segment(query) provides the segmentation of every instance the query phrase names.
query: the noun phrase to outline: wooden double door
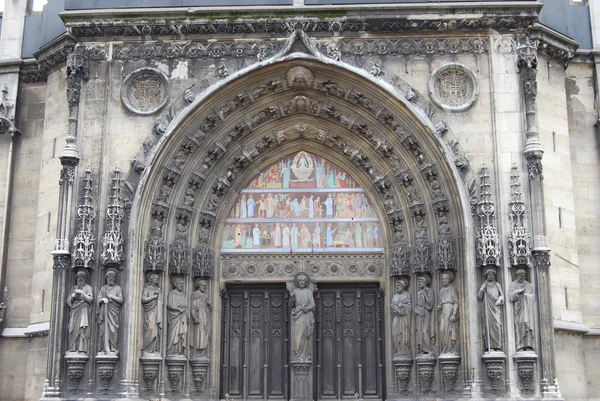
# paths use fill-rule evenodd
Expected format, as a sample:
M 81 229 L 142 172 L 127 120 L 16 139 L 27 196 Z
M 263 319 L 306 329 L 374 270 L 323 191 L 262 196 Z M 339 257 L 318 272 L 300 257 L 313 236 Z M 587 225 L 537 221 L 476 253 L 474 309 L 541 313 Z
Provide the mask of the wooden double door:
M 313 337 L 313 399 L 331 400 L 355 398 L 355 394 L 364 399 L 384 399 L 384 365 L 383 310 L 382 296 L 377 286 L 368 284 L 350 285 L 320 284 L 315 296 L 315 331 Z M 290 317 L 289 294 L 283 285 L 266 286 L 252 285 L 248 286 L 229 286 L 224 296 L 223 309 L 222 371 L 221 378 L 221 398 L 225 399 L 225 394 L 237 399 L 277 399 L 286 400 L 290 399 Z

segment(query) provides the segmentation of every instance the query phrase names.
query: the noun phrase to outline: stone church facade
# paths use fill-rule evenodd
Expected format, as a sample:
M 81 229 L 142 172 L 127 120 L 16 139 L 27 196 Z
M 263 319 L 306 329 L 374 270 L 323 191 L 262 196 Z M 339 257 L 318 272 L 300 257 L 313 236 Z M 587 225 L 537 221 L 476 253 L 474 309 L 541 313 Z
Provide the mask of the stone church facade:
M 168 8 L 78 6 L 67 0 L 60 14 L 65 32 L 36 48 L 32 58 L 24 57 L 28 32 L 23 26 L 25 7 L 6 5 L 1 39 L 0 163 L 8 167 L 0 179 L 3 197 L 0 325 L 0 400 L 140 399 L 405 400 L 423 399 L 599 399 L 596 361 L 600 355 L 600 304 L 597 300 L 600 193 L 596 53 L 540 22 L 541 2 L 319 6 L 306 4 L 235 7 L 189 7 L 167 2 Z

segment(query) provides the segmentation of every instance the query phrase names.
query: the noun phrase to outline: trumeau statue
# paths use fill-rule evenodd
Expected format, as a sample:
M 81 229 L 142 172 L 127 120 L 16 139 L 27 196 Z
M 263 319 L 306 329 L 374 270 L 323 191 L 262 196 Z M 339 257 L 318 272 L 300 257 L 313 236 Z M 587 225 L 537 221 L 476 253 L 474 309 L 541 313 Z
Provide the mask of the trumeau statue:
M 187 301 L 186 296 L 183 290 L 184 284 L 184 279 L 178 276 L 173 279 L 173 284 L 175 288 L 169 292 L 167 302 L 168 324 L 167 353 L 170 355 L 183 355 L 185 352 L 187 332 Z
M 311 340 L 314 329 L 314 316 L 313 312 L 315 305 L 313 294 L 316 290 L 316 286 L 305 273 L 298 273 L 292 282 L 287 282 L 287 288 L 291 295 L 290 302 L 293 307 L 291 317 L 292 315 L 291 357 L 292 361 L 312 361 L 312 347 Z
M 423 354 L 433 353 L 435 349 L 435 333 L 433 329 L 433 307 L 435 302 L 433 289 L 429 288 L 430 278 L 426 274 L 418 277 L 419 288 L 421 289 L 417 293 L 416 300 L 416 304 L 414 308 L 414 312 L 416 316 L 417 352 Z
M 88 273 L 82 269 L 76 273 L 76 283 L 66 301 L 69 308 L 68 333 L 68 345 L 67 352 L 71 352 L 87 354 L 89 351 L 89 338 L 88 334 L 90 306 L 93 300 L 93 292 L 91 286 L 86 283 Z
M 203 279 L 196 280 L 197 290 L 192 293 L 191 302 L 191 316 L 194 326 L 191 344 L 193 351 L 193 357 L 208 357 L 207 353 L 210 336 L 210 326 L 211 314 L 209 298 L 207 291 L 208 282 Z
M 534 350 L 535 346 L 535 299 L 534 288 L 532 284 L 525 280 L 526 273 L 524 269 L 519 269 L 516 273 L 517 279 L 512 282 L 509 287 L 508 298 L 513 303 L 517 348 L 518 351 L 525 350 Z
M 486 279 L 479 289 L 478 295 L 478 299 L 483 302 L 484 306 L 483 317 L 485 348 L 488 351 L 500 351 L 502 347 L 502 307 L 504 303 L 504 295 L 500 285 L 496 280 L 496 272 L 494 268 L 489 268 L 483 273 Z
M 121 287 L 115 283 L 117 275 L 116 269 L 108 269 L 105 275 L 105 280 L 106 284 L 100 288 L 97 300 L 98 311 L 99 337 L 98 343 L 100 348 L 99 352 L 105 354 L 114 353 L 118 353 L 118 331 L 120 324 L 120 309 L 123 302 L 123 296 Z
M 408 281 L 404 278 L 399 278 L 396 283 L 396 294 L 393 295 L 391 303 L 392 318 L 392 344 L 394 356 L 411 356 L 411 319 L 412 303 L 410 294 L 405 290 L 408 286 Z
M 143 344 L 142 353 L 158 353 L 160 346 L 160 334 L 162 326 L 163 305 L 161 288 L 159 286 L 159 275 L 155 273 L 149 275 L 147 283 L 143 290 L 141 301 L 143 305 L 144 313 L 143 338 Z
M 455 287 L 449 283 L 453 280 L 453 274 L 448 271 L 441 274 L 442 287 L 439 291 L 438 303 L 437 307 L 439 316 L 439 325 L 441 354 L 449 354 L 458 355 L 458 350 L 457 342 L 459 337 L 459 300 L 458 293 Z

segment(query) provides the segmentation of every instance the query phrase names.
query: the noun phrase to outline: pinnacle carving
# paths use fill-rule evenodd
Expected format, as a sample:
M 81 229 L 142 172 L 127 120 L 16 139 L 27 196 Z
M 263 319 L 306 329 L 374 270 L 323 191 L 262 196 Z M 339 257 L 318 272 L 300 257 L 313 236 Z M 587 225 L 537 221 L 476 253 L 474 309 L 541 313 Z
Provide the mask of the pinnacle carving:
M 113 265 L 119 265 L 123 260 L 123 246 L 124 242 L 123 238 L 122 229 L 123 221 L 125 216 L 124 201 L 121 194 L 122 184 L 122 172 L 117 166 L 114 171 L 114 175 L 112 181 L 112 185 L 110 201 L 106 214 L 106 228 L 102 243 L 102 262 L 104 266 Z
M 511 178 L 511 200 L 509 203 L 510 208 L 509 213 L 509 218 L 511 222 L 511 231 L 508 238 L 509 252 L 510 262 L 512 266 L 529 265 L 530 259 L 530 236 L 527 231 L 524 220 L 525 208 L 525 204 L 522 198 L 521 185 L 519 179 L 519 175 L 517 171 L 517 166 L 513 164 Z
M 92 187 L 91 169 L 89 167 L 85 172 L 85 178 L 83 179 L 84 187 L 84 194 L 82 198 L 83 203 L 78 206 L 77 210 L 78 226 L 78 230 L 73 240 L 72 263 L 74 268 L 80 268 L 93 269 L 93 262 L 95 258 L 95 245 L 96 241 L 93 234 L 94 224 L 96 213 L 95 209 L 92 205 L 93 200 L 91 195 Z
M 500 262 L 500 246 L 495 219 L 495 207 L 490 188 L 489 176 L 487 172 L 487 167 L 484 163 L 481 169 L 480 194 L 480 198 L 477 203 L 476 210 L 479 220 L 479 227 L 477 235 L 477 258 L 480 266 L 493 265 L 498 265 Z
M 537 49 L 540 41 L 531 39 L 531 37 L 527 35 L 519 35 L 517 39 L 517 46 L 516 50 L 517 54 L 517 67 L 520 69 L 524 67 L 528 68 L 533 69 L 537 68 Z

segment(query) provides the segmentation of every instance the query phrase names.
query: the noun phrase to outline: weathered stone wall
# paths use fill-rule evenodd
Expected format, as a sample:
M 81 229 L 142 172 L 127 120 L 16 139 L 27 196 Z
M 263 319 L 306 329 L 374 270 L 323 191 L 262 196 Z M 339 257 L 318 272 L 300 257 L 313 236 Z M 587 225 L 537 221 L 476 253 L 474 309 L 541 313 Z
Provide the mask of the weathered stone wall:
M 538 69 L 538 119 L 544 154 L 544 180 L 548 233 L 552 250 L 553 309 L 556 319 L 584 324 L 590 327 L 600 327 L 597 295 L 600 277 L 595 265 L 600 257 L 594 240 L 598 238 L 599 164 L 598 137 L 594 128 L 594 93 L 591 66 L 574 64 L 565 73 L 560 65 L 540 58 Z M 79 203 L 81 179 L 86 168 L 92 168 L 94 203 L 97 215 L 95 237 L 100 240 L 104 231 L 106 207 L 109 199 L 113 170 L 117 165 L 127 174 L 135 158 L 143 162 L 140 152 L 145 142 L 154 143 L 158 137 L 151 132 L 156 121 L 166 123 L 188 104 L 182 99 L 186 88 L 196 93 L 221 79 L 214 60 L 119 60 L 92 62 L 89 80 L 83 82 L 79 114 L 78 144 L 82 157 L 78 169 L 74 208 Z M 23 133 L 15 152 L 15 181 L 7 283 L 11 300 L 5 327 L 16 328 L 49 321 L 52 283 L 52 259 L 49 252 L 54 248 L 60 157 L 68 126 L 65 73 L 64 69 L 51 73 L 46 84 L 28 84 L 21 92 L 18 108 L 18 127 Z M 513 163 L 517 165 L 525 193 L 528 186 L 522 151 L 525 126 L 520 85 L 514 53 L 501 52 L 491 45 L 488 53 L 451 55 L 388 57 L 377 56 L 360 60 L 366 71 L 382 59 L 382 80 L 393 83 L 396 76 L 403 85 L 411 86 L 428 103 L 428 80 L 432 71 L 449 62 L 459 62 L 474 72 L 479 81 L 479 99 L 468 111 L 456 113 L 443 111 L 433 106 L 436 116 L 446 121 L 451 130 L 449 138 L 457 150 L 466 154 L 473 169 L 478 172 L 482 163 L 488 163 L 504 260 L 499 280 L 507 291 L 511 279 L 507 264 L 506 237 L 511 230 L 507 214 L 510 198 L 510 176 Z M 28 339 L 3 338 L 0 342 L 0 389 L 7 389 L 0 399 L 39 399 L 44 379 L 47 337 Z M 592 397 L 600 391 L 593 372 L 600 350 L 597 338 L 583 338 L 569 334 L 556 334 L 559 378 L 563 395 L 568 399 Z M 154 116 L 138 116 L 127 110 L 120 99 L 123 79 L 134 70 L 149 65 L 171 77 L 170 102 Z M 504 307 L 506 335 L 513 342 L 511 306 Z M 516 382 L 518 378 L 514 364 L 509 359 L 507 379 Z M 224 62 L 231 74 L 243 66 L 232 58 Z M 482 347 L 478 328 L 473 328 L 472 341 L 476 347 Z M 93 282 L 95 296 L 101 283 L 96 271 Z M 587 366 L 588 376 L 582 374 L 581 366 Z M 101 248 L 99 240 L 96 246 L 97 256 Z M 0 165 L 6 165 L 3 152 Z M 4 150 L 7 141 L 0 137 Z M 0 174 L 0 189 L 5 177 Z M 353 63 L 351 56 L 342 60 Z

